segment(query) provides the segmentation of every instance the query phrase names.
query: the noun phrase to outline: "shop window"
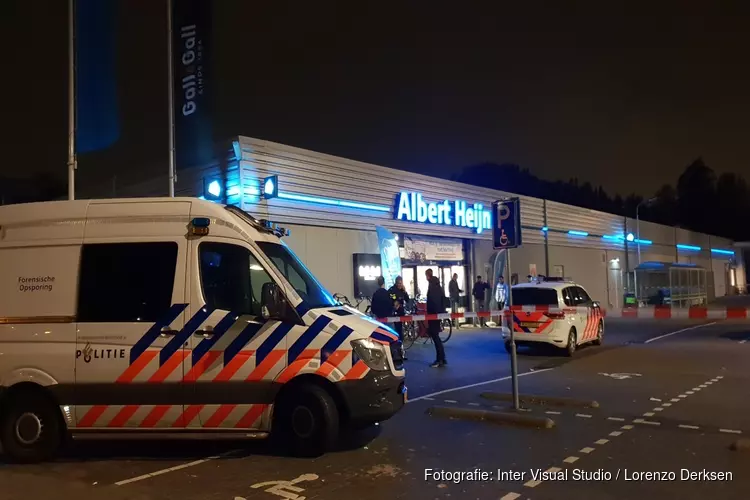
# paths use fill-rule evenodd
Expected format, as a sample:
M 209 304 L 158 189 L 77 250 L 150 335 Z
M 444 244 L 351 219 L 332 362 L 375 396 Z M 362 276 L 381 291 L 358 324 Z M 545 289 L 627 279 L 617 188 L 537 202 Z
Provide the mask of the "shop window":
M 77 319 L 80 323 L 103 322 L 156 322 L 171 308 L 178 249 L 176 242 L 149 242 L 144 243 L 90 244 L 83 245 L 81 262 Z

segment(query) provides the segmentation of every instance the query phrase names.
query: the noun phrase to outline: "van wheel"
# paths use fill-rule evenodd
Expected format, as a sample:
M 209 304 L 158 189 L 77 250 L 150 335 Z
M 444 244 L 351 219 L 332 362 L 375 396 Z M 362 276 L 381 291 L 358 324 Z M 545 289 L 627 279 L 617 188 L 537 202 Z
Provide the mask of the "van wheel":
M 36 463 L 51 459 L 58 450 L 62 443 L 62 431 L 61 420 L 58 407 L 54 405 L 52 401 L 35 391 L 21 391 L 10 396 L 8 400 L 3 402 L 4 409 L 0 418 L 0 442 L 6 455 L 13 461 L 23 463 Z
M 339 413 L 334 400 L 326 390 L 314 384 L 304 384 L 294 388 L 282 396 L 275 412 L 274 433 L 281 442 L 295 454 L 305 456 L 319 456 L 334 447 L 338 438 L 339 428 Z
M 565 351 L 566 356 L 571 357 L 575 354 L 577 346 L 577 333 L 575 328 L 571 328 L 569 332 L 568 341 Z
M 602 345 L 603 341 L 603 335 L 604 331 L 603 322 L 599 321 L 597 329 L 597 334 L 596 338 L 592 341 L 592 344 L 597 346 Z

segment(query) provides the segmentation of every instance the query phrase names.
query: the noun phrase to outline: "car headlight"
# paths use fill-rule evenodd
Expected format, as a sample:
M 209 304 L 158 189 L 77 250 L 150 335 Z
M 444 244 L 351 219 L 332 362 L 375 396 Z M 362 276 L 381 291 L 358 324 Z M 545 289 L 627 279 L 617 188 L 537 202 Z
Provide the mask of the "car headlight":
M 361 360 L 362 359 L 369 368 L 376 371 L 387 371 L 389 368 L 386 349 L 384 345 L 374 341 L 369 338 L 365 338 L 351 341 L 352 348 Z

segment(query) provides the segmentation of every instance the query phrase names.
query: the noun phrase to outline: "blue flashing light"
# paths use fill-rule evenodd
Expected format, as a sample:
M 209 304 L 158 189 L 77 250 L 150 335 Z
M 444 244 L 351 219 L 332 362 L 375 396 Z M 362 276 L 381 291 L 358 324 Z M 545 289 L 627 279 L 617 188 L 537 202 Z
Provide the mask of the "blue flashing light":
M 590 234 L 588 232 L 573 230 L 569 230 L 568 233 L 569 235 L 586 237 Z
M 210 182 L 207 188 L 207 192 L 212 196 L 217 198 L 221 196 L 221 185 L 218 180 L 213 180 L 215 181 Z
M 277 197 L 284 199 L 295 201 L 318 204 L 330 206 L 336 206 L 348 208 L 367 210 L 387 213 L 391 211 L 391 207 L 382 205 L 378 205 L 355 202 L 325 198 L 279 192 Z
M 713 253 L 724 255 L 735 255 L 735 252 L 730 250 L 718 249 L 712 248 L 711 251 Z
M 626 238 L 628 242 L 632 242 L 635 241 L 635 237 L 633 233 L 628 233 L 626 237 Z M 640 240 L 643 241 L 645 240 Z
M 264 184 L 264 195 L 269 196 L 274 194 L 276 188 L 275 183 L 273 178 L 267 178 Z
M 231 186 L 233 187 L 227 189 L 227 195 L 230 196 L 236 196 L 240 194 L 240 190 L 239 186 Z
M 676 247 L 681 250 L 692 251 L 702 251 L 701 247 L 690 245 L 681 244 L 677 244 Z

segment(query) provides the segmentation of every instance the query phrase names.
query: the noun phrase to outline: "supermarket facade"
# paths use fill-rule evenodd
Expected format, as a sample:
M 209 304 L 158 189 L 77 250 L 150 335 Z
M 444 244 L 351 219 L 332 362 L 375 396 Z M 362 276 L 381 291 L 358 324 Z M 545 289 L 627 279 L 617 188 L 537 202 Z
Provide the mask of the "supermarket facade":
M 375 228 L 380 225 L 397 235 L 402 262 L 402 275 L 411 295 L 426 291 L 424 271 L 431 267 L 446 285 L 452 274 L 457 273 L 462 291 L 468 296 L 475 276 L 496 277 L 497 253 L 493 248 L 491 206 L 496 199 L 516 195 L 332 156 L 252 138 L 238 136 L 216 164 L 179 173 L 176 196 L 198 196 L 240 206 L 254 216 L 276 222 L 292 231 L 285 240 L 331 293 L 341 293 L 351 298 L 372 292 L 375 277 L 380 274 L 380 252 Z M 741 254 L 731 240 L 619 216 L 535 198 L 520 196 L 523 245 L 511 251 L 513 281 L 525 281 L 530 274 L 571 278 L 586 288 L 593 299 L 610 308 L 624 305 L 628 292 L 638 291 L 641 299 L 668 282 L 674 296 L 692 299 L 703 294 L 708 300 L 745 290 L 745 274 Z M 167 182 L 165 177 L 118 192 L 118 196 L 153 196 L 166 194 Z M 263 195 L 263 180 L 275 176 L 277 196 L 267 199 Z

